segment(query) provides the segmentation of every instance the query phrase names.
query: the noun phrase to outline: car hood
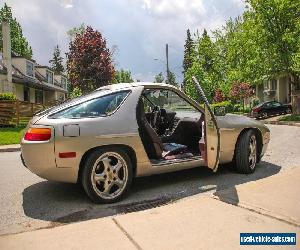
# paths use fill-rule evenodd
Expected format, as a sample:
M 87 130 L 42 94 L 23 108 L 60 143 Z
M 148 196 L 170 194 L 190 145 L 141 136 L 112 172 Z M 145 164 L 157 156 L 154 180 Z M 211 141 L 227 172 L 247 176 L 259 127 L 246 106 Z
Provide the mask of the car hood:
M 224 116 L 217 116 L 216 119 L 218 124 L 220 128 L 230 128 L 249 127 L 263 127 L 268 128 L 261 122 L 256 120 L 242 115 L 231 114 L 227 114 Z

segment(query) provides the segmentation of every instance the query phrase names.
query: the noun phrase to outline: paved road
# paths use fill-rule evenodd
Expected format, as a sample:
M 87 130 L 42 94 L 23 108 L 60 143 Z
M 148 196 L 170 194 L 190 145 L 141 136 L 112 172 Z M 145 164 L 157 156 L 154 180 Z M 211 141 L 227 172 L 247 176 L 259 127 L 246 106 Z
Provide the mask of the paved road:
M 251 175 L 242 175 L 234 173 L 223 166 L 216 174 L 205 168 L 199 168 L 173 173 L 136 179 L 129 195 L 121 203 L 110 205 L 96 205 L 90 202 L 80 187 L 76 185 L 51 182 L 42 179 L 36 176 L 23 167 L 19 159 L 19 153 L 0 153 L 0 234 L 5 234 L 33 230 L 46 227 L 53 227 L 62 224 L 108 216 L 120 213 L 145 209 L 199 193 L 215 192 L 230 187 L 268 177 L 291 168 L 300 167 L 300 127 L 295 127 L 270 125 L 271 133 L 271 142 L 267 153 L 258 166 L 257 171 Z

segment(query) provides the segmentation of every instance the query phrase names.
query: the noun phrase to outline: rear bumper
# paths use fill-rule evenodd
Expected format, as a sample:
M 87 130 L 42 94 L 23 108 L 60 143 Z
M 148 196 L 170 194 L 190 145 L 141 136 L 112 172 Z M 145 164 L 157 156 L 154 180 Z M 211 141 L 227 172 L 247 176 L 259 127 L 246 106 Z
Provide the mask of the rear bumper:
M 250 115 L 250 117 L 254 118 L 258 118 L 259 116 L 260 115 L 256 112 L 254 112 L 252 111 Z
M 22 154 L 20 154 L 21 161 L 24 167 L 28 168 L 25 162 Z
M 78 175 L 78 170 L 71 168 L 58 168 L 55 161 L 54 148 L 53 144 L 51 142 L 40 143 L 32 142 L 28 142 L 23 139 L 21 143 L 21 158 L 23 165 L 27 168 L 33 173 L 44 179 L 61 182 L 76 183 Z

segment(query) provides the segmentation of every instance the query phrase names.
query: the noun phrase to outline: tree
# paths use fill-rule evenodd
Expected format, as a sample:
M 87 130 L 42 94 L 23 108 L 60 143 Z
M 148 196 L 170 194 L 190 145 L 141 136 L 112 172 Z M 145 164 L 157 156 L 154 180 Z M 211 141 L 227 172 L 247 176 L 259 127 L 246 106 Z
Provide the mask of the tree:
M 296 84 L 300 82 L 300 2 L 291 0 L 246 0 L 247 7 L 243 15 L 234 19 L 230 18 L 222 28 L 212 32 L 213 38 L 212 40 L 205 30 L 201 36 L 197 36 L 194 42 L 195 46 L 195 52 L 192 56 L 192 64 L 185 73 L 185 90 L 192 96 L 198 100 L 196 91 L 191 80 L 192 75 L 197 76 L 200 81 L 209 100 L 216 95 L 216 90 L 220 89 L 224 97 L 231 97 L 233 85 L 237 82 L 242 83 L 249 83 L 250 85 L 261 84 L 263 80 L 275 78 L 281 75 L 289 76 L 291 83 Z
M 233 100 L 242 102 L 243 106 L 243 110 L 244 108 L 244 101 L 245 99 L 250 97 L 254 95 L 254 91 L 250 84 L 242 82 L 234 82 L 232 86 L 231 92 L 230 93 L 231 97 Z
M 214 100 L 216 102 L 222 102 L 226 99 L 225 98 L 223 94 L 221 89 L 217 89 L 215 93 Z
M 168 84 L 178 87 L 178 82 L 177 82 L 175 74 L 173 72 L 169 71 L 168 78 L 166 82 Z
M 186 82 L 184 88 L 186 93 L 191 96 L 191 97 L 200 103 L 201 99 L 196 89 L 192 80 L 192 76 L 196 76 L 200 82 L 209 101 L 212 101 L 219 83 L 221 75 L 218 69 L 216 61 L 217 56 L 215 44 L 212 41 L 206 30 L 204 30 L 202 36 L 197 38 L 197 40 L 194 57 L 192 65 L 186 72 Z
M 72 88 L 77 87 L 80 89 L 83 94 L 105 85 L 110 84 L 114 77 L 115 70 L 112 61 L 111 54 L 110 50 L 106 47 L 106 40 L 102 36 L 100 32 L 92 29 L 92 27 L 88 26 L 83 34 L 77 34 L 73 41 L 71 39 L 69 46 L 69 51 L 67 54 L 67 69 L 70 82 Z
M 58 45 L 54 48 L 53 57 L 53 59 L 49 60 L 49 62 L 53 71 L 58 74 L 61 74 L 64 70 L 63 61 L 63 57 L 61 56 L 61 52 Z
M 69 92 L 69 97 L 72 99 L 76 98 L 81 96 L 82 94 L 81 90 L 77 87 L 76 87 L 72 89 L 73 90 Z
M 3 7 L 0 10 L 0 22 L 1 24 L 4 20 L 9 22 L 11 31 L 11 47 L 12 51 L 23 57 L 30 59 L 32 58 L 32 50 L 28 42 L 24 36 L 22 30 L 21 25 L 17 22 L 16 18 L 13 17 L 12 14 L 11 8 L 7 6 L 6 2 Z M 2 35 L 2 29 L 0 29 L 0 40 L 1 38 L 0 46 L 0 50 L 3 50 Z
M 161 72 L 155 76 L 154 81 L 156 83 L 160 83 L 164 82 L 164 77 L 162 72 Z
M 67 31 L 67 34 L 69 38 L 71 41 L 75 39 L 76 35 L 81 35 L 85 32 L 86 28 L 86 25 L 83 23 L 81 23 L 80 26 L 71 28 L 71 29 Z
M 113 83 L 129 83 L 133 82 L 132 75 L 131 77 L 131 72 L 129 70 L 125 70 L 121 69 L 122 70 L 117 70 L 115 73 L 115 74 L 114 78 Z
M 190 31 L 191 30 L 187 29 L 187 36 L 184 47 L 184 51 L 183 68 L 183 72 L 182 72 L 184 77 L 183 82 L 183 86 L 185 85 L 186 79 L 186 74 L 187 70 L 191 67 L 193 62 L 195 51 L 195 47 L 194 42 L 191 37 Z
M 261 42 L 261 52 L 262 52 L 268 55 L 268 59 L 266 63 L 268 67 L 265 73 L 269 76 L 272 77 L 281 73 L 287 74 L 291 76 L 292 83 L 296 83 L 299 82 L 300 73 L 297 69 L 297 63 L 295 59 L 300 52 L 299 49 L 300 23 L 299 19 L 300 7 L 300 2 L 291 0 L 270 0 L 266 1 L 248 0 L 248 2 L 251 6 L 255 14 L 256 25 L 260 27 L 260 31 L 264 38 Z

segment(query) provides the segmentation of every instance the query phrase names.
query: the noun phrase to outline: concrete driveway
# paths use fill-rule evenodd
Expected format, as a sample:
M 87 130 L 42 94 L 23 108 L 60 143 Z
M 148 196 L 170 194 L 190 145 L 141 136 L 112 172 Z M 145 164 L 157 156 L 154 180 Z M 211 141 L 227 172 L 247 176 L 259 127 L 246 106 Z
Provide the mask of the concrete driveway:
M 242 175 L 234 173 L 223 166 L 216 174 L 205 168 L 199 168 L 173 173 L 137 179 L 134 183 L 130 193 L 122 202 L 111 205 L 96 205 L 90 202 L 80 187 L 74 185 L 46 181 L 34 175 L 22 166 L 19 157 L 19 153 L 0 153 L 0 173 L 2 177 L 0 181 L 1 196 L 0 201 L 0 234 L 4 234 L 35 230 L 40 228 L 53 227 L 64 224 L 104 217 L 121 213 L 143 210 L 162 205 L 172 201 L 198 194 L 203 195 L 221 191 L 225 189 L 235 188 L 238 184 L 243 184 L 269 177 L 285 171 L 300 167 L 300 146 L 300 127 L 270 126 L 271 132 L 271 143 L 266 155 L 258 166 L 257 171 L 251 175 Z

